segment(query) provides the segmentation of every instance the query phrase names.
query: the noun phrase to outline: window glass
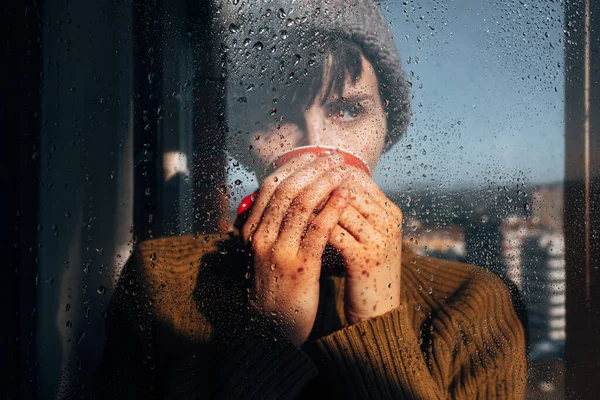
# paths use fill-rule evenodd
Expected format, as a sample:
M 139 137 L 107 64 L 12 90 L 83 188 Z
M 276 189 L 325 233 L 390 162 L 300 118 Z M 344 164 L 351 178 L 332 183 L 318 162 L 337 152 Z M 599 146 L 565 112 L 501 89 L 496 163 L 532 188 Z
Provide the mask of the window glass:
M 401 5 L 396 2 L 382 2 L 381 7 L 401 56 L 412 101 L 411 125 L 400 141 L 380 158 L 373 179 L 402 208 L 404 215 L 404 241 L 421 254 L 475 264 L 500 275 L 513 290 L 513 300 L 528 333 L 528 397 L 559 398 L 564 397 L 565 286 L 563 216 L 564 142 L 564 47 L 563 8 L 561 3 L 531 3 L 406 1 Z M 237 199 L 257 190 L 259 179 L 232 159 L 229 185 Z M 254 121 L 246 117 L 244 127 L 251 132 Z M 254 90 L 251 80 L 245 80 L 246 90 Z M 232 104 L 230 113 L 239 110 L 239 104 Z M 263 104 L 263 111 L 271 110 L 270 105 Z
M 31 276 L 19 275 L 22 287 L 35 294 L 34 307 L 19 317 L 32 338 L 20 346 L 28 365 L 20 380 L 34 382 L 39 398 L 70 398 L 76 395 L 181 397 L 191 395 L 285 394 L 301 398 L 326 389 L 341 395 L 347 390 L 376 397 L 381 391 L 410 390 L 413 397 L 490 395 L 508 387 L 526 398 L 564 398 L 565 392 L 566 289 L 564 224 L 565 12 L 563 2 L 443 1 L 279 1 L 149 2 L 133 0 L 110 5 L 45 2 L 39 13 L 39 133 L 27 149 L 38 183 L 35 214 L 18 208 L 17 217 L 35 220 L 31 243 L 23 241 L 18 250 L 32 256 Z M 491 365 L 500 370 L 497 383 L 483 379 Z

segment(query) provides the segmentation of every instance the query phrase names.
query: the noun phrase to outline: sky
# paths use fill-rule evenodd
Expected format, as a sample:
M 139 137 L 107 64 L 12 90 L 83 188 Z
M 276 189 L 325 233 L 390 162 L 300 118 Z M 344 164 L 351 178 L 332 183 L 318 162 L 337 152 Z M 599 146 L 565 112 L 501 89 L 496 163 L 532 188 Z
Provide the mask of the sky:
M 487 185 L 492 182 L 515 185 L 519 179 L 531 184 L 560 181 L 564 178 L 564 150 L 563 3 L 547 1 L 432 1 L 383 1 L 382 6 L 413 86 L 413 122 L 402 142 L 386 155 L 375 176 L 382 185 L 396 187 L 430 185 L 444 187 Z
M 504 185 L 513 187 L 524 182 L 527 186 L 564 180 L 564 146 L 563 109 L 564 97 L 563 2 L 546 0 L 532 2 L 521 0 L 491 1 L 469 0 L 441 1 L 383 0 L 381 6 L 403 60 L 408 79 L 412 84 L 413 117 L 407 133 L 395 147 L 383 156 L 374 175 L 375 181 L 386 191 L 401 191 L 415 186 L 442 189 Z M 245 184 L 237 189 L 249 193 L 255 189 L 246 175 Z M 238 178 L 237 174 L 229 177 L 232 182 Z

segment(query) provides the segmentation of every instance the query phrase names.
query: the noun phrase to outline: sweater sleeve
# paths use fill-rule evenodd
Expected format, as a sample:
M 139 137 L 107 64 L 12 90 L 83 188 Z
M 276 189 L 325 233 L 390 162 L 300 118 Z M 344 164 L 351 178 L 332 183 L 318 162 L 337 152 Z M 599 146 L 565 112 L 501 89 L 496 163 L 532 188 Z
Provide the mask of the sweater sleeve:
M 525 398 L 526 367 L 524 332 L 511 304 L 508 290 L 501 280 L 486 272 L 484 277 L 475 277 L 461 288 L 444 306 L 434 312 L 431 317 L 423 323 L 422 331 L 428 333 L 417 337 L 407 311 L 401 307 L 386 314 L 347 327 L 315 341 L 310 347 L 310 352 L 319 368 L 324 380 L 332 382 L 341 398 L 359 399 L 370 398 L 386 399 L 487 398 Z
M 520 399 L 525 398 L 526 386 L 526 350 L 524 329 L 513 307 L 509 290 L 499 277 L 489 272 L 481 270 L 450 299 L 446 305 L 436 311 L 430 323 L 425 324 L 424 331 L 428 332 L 423 348 L 431 362 L 430 369 L 443 388 L 455 398 L 472 398 L 475 394 L 481 398 Z
M 409 319 L 402 306 L 397 309 L 383 315 L 351 325 L 319 339 L 310 345 L 307 350 L 315 361 L 322 375 L 322 380 L 330 382 L 335 386 L 331 389 L 341 398 L 356 399 L 435 399 L 440 397 L 438 388 L 425 363 Z
M 262 323 L 260 315 L 252 318 L 251 323 L 238 332 L 232 333 L 228 339 L 212 345 L 215 355 L 214 359 L 201 361 L 195 357 L 188 355 L 181 358 L 167 374 L 166 391 L 166 398 L 257 399 L 295 399 L 304 387 L 317 376 L 318 371 L 312 360 L 302 351 L 284 339 L 270 328 L 270 324 Z
M 136 399 L 147 398 L 154 383 L 150 367 L 149 348 L 145 342 L 143 325 L 136 325 L 140 311 L 139 307 L 130 307 L 130 298 L 137 295 L 139 288 L 136 284 L 126 285 L 125 281 L 130 277 L 129 273 L 131 269 L 129 263 L 125 268 L 125 272 L 115 291 L 108 310 L 105 322 L 107 336 L 100 364 L 94 375 L 84 387 L 80 396 L 74 394 L 71 398 L 100 399 L 116 399 L 123 398 Z
M 204 250 L 198 250 L 197 242 L 186 238 L 146 242 L 139 246 L 124 269 L 117 286 L 106 321 L 108 335 L 101 365 L 94 379 L 87 387 L 85 398 L 119 399 L 166 398 L 207 398 L 216 399 L 233 398 L 288 399 L 295 398 L 302 388 L 317 375 L 318 371 L 311 359 L 301 350 L 286 341 L 273 327 L 273 322 L 266 320 L 244 301 L 243 291 L 244 287 L 234 275 L 224 272 L 230 263 L 223 254 L 206 245 Z

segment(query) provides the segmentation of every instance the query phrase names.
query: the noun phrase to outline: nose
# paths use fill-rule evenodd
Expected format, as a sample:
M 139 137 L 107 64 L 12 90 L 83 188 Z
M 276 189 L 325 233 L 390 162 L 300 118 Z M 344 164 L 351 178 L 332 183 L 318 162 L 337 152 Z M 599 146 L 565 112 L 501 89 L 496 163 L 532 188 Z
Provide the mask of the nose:
M 304 141 L 303 145 L 321 145 L 326 146 L 333 145 L 334 138 L 331 137 L 326 128 L 326 117 L 323 109 L 317 106 L 313 106 L 304 113 Z

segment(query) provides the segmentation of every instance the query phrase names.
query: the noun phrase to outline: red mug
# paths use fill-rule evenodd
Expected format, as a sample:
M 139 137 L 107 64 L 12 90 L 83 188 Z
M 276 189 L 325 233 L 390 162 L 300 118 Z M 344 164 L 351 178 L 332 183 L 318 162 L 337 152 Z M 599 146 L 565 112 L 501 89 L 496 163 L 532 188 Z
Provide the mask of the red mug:
M 315 145 L 310 146 L 304 146 L 293 149 L 283 154 L 275 161 L 274 166 L 277 168 L 283 165 L 293 158 L 305 153 L 313 153 L 320 157 L 327 156 L 333 154 L 342 154 L 345 164 L 361 169 L 370 175 L 371 173 L 370 168 L 364 159 L 359 156 L 341 148 Z M 256 199 L 257 193 L 246 196 L 241 202 L 237 211 L 237 215 L 239 216 L 249 210 Z

